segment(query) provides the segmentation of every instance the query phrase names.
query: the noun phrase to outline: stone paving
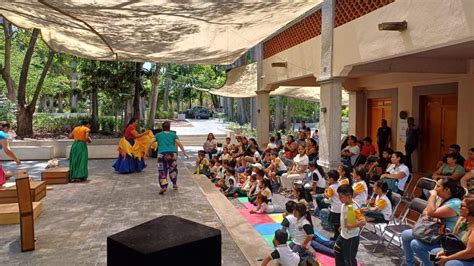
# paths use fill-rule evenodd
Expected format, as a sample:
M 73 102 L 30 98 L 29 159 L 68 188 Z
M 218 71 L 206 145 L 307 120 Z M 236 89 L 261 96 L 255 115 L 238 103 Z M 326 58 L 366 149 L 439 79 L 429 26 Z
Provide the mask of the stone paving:
M 144 172 L 130 175 L 122 175 L 115 173 L 112 168 L 113 160 L 94 160 L 89 162 L 90 176 L 90 181 L 85 183 L 73 183 L 65 185 L 55 185 L 53 190 L 47 190 L 47 196 L 44 200 L 44 212 L 35 223 L 36 245 L 36 250 L 32 252 L 21 253 L 19 243 L 19 225 L 0 225 L 0 265 L 6 265 L 74 265 L 78 264 L 93 265 L 106 265 L 106 237 L 149 220 L 167 214 L 172 214 L 198 222 L 222 230 L 223 236 L 223 265 L 248 265 L 246 260 L 225 229 L 212 208 L 180 160 L 179 190 L 175 191 L 170 190 L 163 196 L 158 194 L 159 189 L 156 178 L 156 161 L 150 159 Z M 34 179 L 39 178 L 38 174 L 44 163 L 25 162 L 22 168 L 35 168 Z M 6 163 L 6 168 L 12 168 L 12 163 Z M 67 161 L 60 164 L 67 165 Z

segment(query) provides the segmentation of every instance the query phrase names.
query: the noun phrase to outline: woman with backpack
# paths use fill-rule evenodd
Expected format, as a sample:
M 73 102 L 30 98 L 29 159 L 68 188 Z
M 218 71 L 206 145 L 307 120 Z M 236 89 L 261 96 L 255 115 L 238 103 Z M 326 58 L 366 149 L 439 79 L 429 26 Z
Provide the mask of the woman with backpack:
M 424 215 L 434 219 L 439 219 L 446 228 L 452 231 L 458 219 L 460 214 L 461 200 L 465 192 L 454 180 L 442 178 L 438 180 L 434 189 L 430 191 L 430 196 L 427 203 L 427 206 L 423 212 Z M 441 246 L 439 242 L 429 243 L 420 239 L 420 237 L 416 238 L 415 237 L 411 228 L 402 232 L 402 240 L 404 252 L 405 262 L 407 266 L 413 266 L 415 262 L 415 255 L 419 258 L 423 265 L 433 265 L 429 258 L 430 251 Z

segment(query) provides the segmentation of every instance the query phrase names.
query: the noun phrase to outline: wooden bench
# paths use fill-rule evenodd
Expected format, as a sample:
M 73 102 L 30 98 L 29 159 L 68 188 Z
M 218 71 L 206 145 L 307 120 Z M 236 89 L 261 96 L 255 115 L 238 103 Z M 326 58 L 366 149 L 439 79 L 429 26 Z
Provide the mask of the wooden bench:
M 56 184 L 67 184 L 69 180 L 69 168 L 67 167 L 58 167 L 56 168 L 52 168 L 42 171 L 41 176 L 42 181 L 47 182 L 45 183 L 49 185 Z
M 19 224 L 20 222 L 20 216 L 18 203 L 11 203 L 9 204 L 0 204 L 0 224 L 4 225 L 5 224 Z M 41 214 L 43 210 L 43 206 L 42 202 L 33 202 L 33 215 L 35 219 Z
M 31 181 L 30 184 L 30 188 L 32 201 L 37 202 L 44 198 L 46 195 L 46 182 L 42 181 Z M 0 189 L 0 204 L 9 203 L 16 203 L 18 202 L 17 195 L 16 186 L 11 186 L 13 187 L 1 188 Z

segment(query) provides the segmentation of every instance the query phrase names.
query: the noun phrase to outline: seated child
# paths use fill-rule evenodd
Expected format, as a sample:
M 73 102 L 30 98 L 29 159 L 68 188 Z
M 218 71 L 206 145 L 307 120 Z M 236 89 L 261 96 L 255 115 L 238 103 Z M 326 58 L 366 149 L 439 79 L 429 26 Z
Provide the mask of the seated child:
M 314 213 L 315 216 L 320 216 L 318 215 L 321 210 L 329 207 L 331 198 L 334 197 L 338 197 L 336 195 L 337 187 L 340 185 L 336 182 L 339 177 L 339 176 L 337 172 L 338 171 L 332 170 L 327 173 L 326 179 L 327 187 L 325 190 L 324 194 L 320 194 L 316 195 L 315 199 L 316 203 L 316 209 Z M 325 200 L 329 202 L 327 204 Z
M 348 167 L 344 165 L 340 165 L 338 168 L 339 179 L 336 181 L 340 184 L 339 185 L 347 184 L 351 184 L 352 182 L 353 181 L 349 179 L 350 176 L 349 169 Z
M 226 170 L 226 174 L 224 184 L 221 188 L 221 189 L 224 193 L 224 194 L 228 193 L 234 188 L 238 187 L 238 183 L 234 177 L 235 171 L 233 168 L 227 168 Z
M 219 160 L 223 161 L 225 160 L 229 161 L 232 160 L 232 156 L 230 155 L 229 150 L 227 147 L 224 147 L 223 150 L 223 152 L 219 158 Z
M 227 193 L 225 193 L 225 196 L 228 197 L 243 197 L 248 196 L 248 194 L 250 191 L 254 183 L 255 185 L 256 183 L 256 176 L 254 175 L 252 176 L 248 176 L 247 180 L 240 186 L 235 187 Z
M 364 168 L 362 167 L 358 167 L 352 170 L 352 178 L 354 182 L 352 186 L 352 187 L 354 191 L 354 201 L 357 202 L 360 207 L 365 207 L 367 203 L 368 193 L 368 188 L 366 182 L 364 181 L 366 178 L 366 173 Z
M 360 238 L 360 228 L 364 226 L 366 223 L 365 219 L 360 210 L 358 204 L 353 199 L 353 190 L 351 186 L 347 184 L 338 187 L 337 192 L 339 195 L 340 200 L 342 204 L 340 216 L 340 234 L 338 237 L 334 246 L 336 265 L 357 265 L 356 257 Z M 350 221 L 350 212 L 349 214 L 351 206 L 354 217 L 354 221 Z
M 304 206 L 308 206 L 308 200 L 307 202 L 306 192 L 304 188 L 302 187 L 294 187 L 292 192 L 293 200 L 297 203 L 302 203 L 306 205 Z
M 287 167 L 286 166 L 281 160 L 278 156 L 278 155 L 275 151 L 271 151 L 270 154 L 270 165 L 265 170 L 267 174 L 267 175 L 273 183 L 278 183 L 278 178 L 276 177 L 280 176 L 287 171 Z
M 209 174 L 210 164 L 209 160 L 206 158 L 206 154 L 205 151 L 201 150 L 199 152 L 198 150 L 198 155 L 196 159 L 196 167 L 195 174 L 205 174 L 203 175 Z
M 298 252 L 300 256 L 308 255 L 313 253 L 312 249 L 310 245 L 312 239 L 314 235 L 314 231 L 310 215 L 307 211 L 306 206 L 302 203 L 297 203 L 293 213 L 294 219 L 288 220 L 290 223 L 290 225 L 286 226 L 293 230 L 290 234 L 292 235 L 292 242 L 290 243 L 290 247 L 294 252 Z M 308 249 L 310 249 L 310 253 L 307 253 Z
M 311 242 L 311 247 L 317 252 L 333 257 L 335 257 L 334 247 L 335 241 L 331 240 L 325 240 L 315 234 L 312 239 Z
M 287 244 L 288 239 L 288 235 L 285 230 L 280 230 L 275 231 L 273 242 L 275 249 L 271 254 L 264 259 L 261 265 L 266 266 L 270 261 L 275 260 L 278 265 L 287 266 L 297 266 L 300 261 L 300 256 L 289 248 Z
M 272 213 L 274 210 L 274 208 L 272 204 L 269 204 L 269 203 L 266 197 L 261 194 L 260 193 L 257 197 L 256 201 L 257 207 L 255 210 L 250 210 L 250 213 L 253 214 L 257 214 Z
M 266 178 L 262 179 L 260 183 L 259 182 L 260 189 L 257 195 L 262 195 L 266 197 L 268 201 L 269 202 L 273 201 L 272 200 L 271 183 L 269 179 L 264 179 Z M 256 205 L 256 197 L 255 195 L 249 202 L 250 202 L 254 205 Z M 257 180 L 259 176 L 257 173 Z
M 310 174 L 310 179 L 311 179 L 314 192 L 314 194 L 320 194 L 324 193 L 326 187 L 326 183 L 325 178 L 324 179 L 325 174 L 322 168 L 318 167 L 316 163 L 312 161 L 310 161 L 308 165 L 309 170 L 308 171 L 309 176 Z
M 376 195 L 375 206 L 373 207 L 369 207 L 365 213 L 366 219 L 368 221 L 379 223 L 385 223 L 389 222 L 392 212 L 391 196 L 391 192 L 388 188 L 388 184 L 379 179 L 374 185 L 374 192 L 377 196 Z

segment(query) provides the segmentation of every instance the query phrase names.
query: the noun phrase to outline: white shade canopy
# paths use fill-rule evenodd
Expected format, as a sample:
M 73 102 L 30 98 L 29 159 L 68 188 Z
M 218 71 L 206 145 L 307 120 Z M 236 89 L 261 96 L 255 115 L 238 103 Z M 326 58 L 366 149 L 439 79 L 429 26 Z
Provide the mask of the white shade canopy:
M 225 97 L 236 98 L 249 98 L 257 96 L 257 84 L 258 80 L 256 63 L 252 63 L 241 67 L 234 68 L 227 73 L 227 79 L 225 85 L 220 88 L 212 90 L 204 90 L 212 94 Z M 270 92 L 270 96 L 282 96 L 316 102 L 320 102 L 320 87 L 312 86 L 281 86 Z M 342 105 L 349 105 L 349 95 L 344 89 L 342 92 Z
M 266 1 L 184 1 L 144 0 L 140 1 L 112 0 L 68 0 L 64 1 L 52 0 L 10 1 L 0 1 L 0 14 L 16 25 L 25 28 L 37 28 L 41 30 L 42 37 L 51 48 L 59 52 L 66 52 L 80 57 L 103 60 L 142 61 L 187 64 L 230 64 L 248 50 L 295 19 L 316 7 L 322 2 L 321 0 L 305 1 L 298 0 L 294 1 L 278 0 Z

